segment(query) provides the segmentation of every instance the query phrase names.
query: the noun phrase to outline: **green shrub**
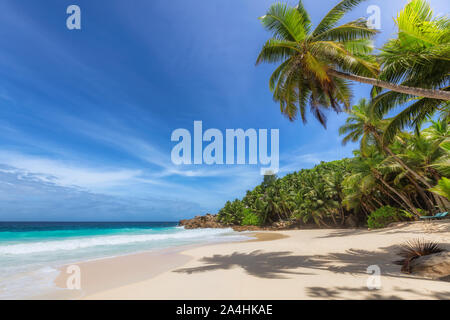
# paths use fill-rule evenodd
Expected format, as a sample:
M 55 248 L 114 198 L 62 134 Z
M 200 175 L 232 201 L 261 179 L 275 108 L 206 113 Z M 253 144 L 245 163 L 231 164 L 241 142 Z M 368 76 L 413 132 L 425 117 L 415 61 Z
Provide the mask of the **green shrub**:
M 236 225 L 240 225 L 244 216 L 243 212 L 245 208 L 244 204 L 239 200 L 237 199 L 232 202 L 228 201 L 227 201 L 224 207 L 218 213 L 218 220 L 223 223 L 227 224 Z
M 375 229 L 379 228 L 383 228 L 390 224 L 390 223 L 408 220 L 412 217 L 409 213 L 390 206 L 385 206 L 378 209 L 370 214 L 367 222 L 369 228 Z
M 249 209 L 247 208 L 246 207 L 243 211 L 243 216 L 242 220 L 241 225 L 246 226 L 253 225 L 257 226 L 261 225 L 261 221 L 260 217 Z
M 232 202 L 228 201 L 223 208 L 219 211 L 218 216 L 218 220 L 223 223 L 233 225 L 261 225 L 262 223 L 260 217 L 254 212 L 249 208 L 244 205 L 243 202 L 236 199 Z

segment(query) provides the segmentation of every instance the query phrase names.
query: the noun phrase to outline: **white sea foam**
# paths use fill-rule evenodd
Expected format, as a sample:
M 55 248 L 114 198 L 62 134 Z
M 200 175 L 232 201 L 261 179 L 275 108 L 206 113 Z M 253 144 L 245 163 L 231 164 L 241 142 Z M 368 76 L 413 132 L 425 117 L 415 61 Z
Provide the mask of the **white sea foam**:
M 245 234 L 235 232 L 231 229 L 201 229 L 187 230 L 182 227 L 174 227 L 166 229 L 141 230 L 138 234 L 134 229 L 130 229 L 130 233 L 123 233 L 112 235 L 97 235 L 61 238 L 57 239 L 53 238 L 18 242 L 0 242 L 0 299 L 8 299 L 32 297 L 38 294 L 52 293 L 59 289 L 53 284 L 58 272 L 58 266 L 79 261 L 90 260 L 120 255 L 188 244 L 224 241 L 235 241 L 249 239 Z
M 210 240 L 219 236 L 232 232 L 232 229 L 196 229 L 194 230 L 182 230 L 172 233 L 149 234 L 129 235 L 105 236 L 85 237 L 73 239 L 52 241 L 45 241 L 5 245 L 0 245 L 0 255 L 18 255 L 57 251 L 67 251 L 87 248 L 99 246 L 110 246 L 149 242 L 177 240 Z

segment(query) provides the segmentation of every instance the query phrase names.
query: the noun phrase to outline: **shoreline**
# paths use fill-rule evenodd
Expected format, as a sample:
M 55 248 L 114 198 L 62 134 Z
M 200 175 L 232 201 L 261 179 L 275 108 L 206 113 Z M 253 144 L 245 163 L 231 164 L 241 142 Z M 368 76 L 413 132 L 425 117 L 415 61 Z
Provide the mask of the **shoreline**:
M 245 234 L 250 239 L 221 241 L 220 242 L 187 244 L 179 246 L 129 253 L 108 257 L 104 257 L 78 261 L 68 264 L 64 264 L 56 267 L 59 273 L 53 281 L 56 291 L 51 293 L 33 295 L 30 299 L 81 299 L 85 296 L 116 287 L 121 285 L 133 283 L 151 278 L 171 268 L 184 265 L 191 257 L 182 254 L 184 251 L 195 248 L 225 243 L 267 241 L 283 238 L 283 235 L 272 233 L 270 234 L 263 232 L 253 232 Z M 71 274 L 67 273 L 68 267 L 76 265 L 80 268 L 82 282 L 81 286 L 81 290 L 67 290 L 67 281 Z M 116 274 L 121 274 L 120 278 L 105 276 L 104 269 Z M 152 263 L 156 261 L 159 263 Z
M 154 299 L 158 300 L 185 299 L 195 300 L 208 299 L 356 299 L 448 299 L 450 295 L 450 282 L 421 278 L 400 272 L 400 267 L 393 264 L 398 246 L 408 240 L 419 238 L 436 241 L 448 250 L 450 246 L 450 221 L 441 221 L 430 224 L 420 222 L 406 224 L 378 230 L 348 229 L 298 230 L 257 232 L 247 234 L 257 239 L 230 242 L 198 244 L 180 248 L 171 248 L 170 252 L 147 252 L 81 263 L 83 290 L 78 292 L 78 296 L 57 297 L 61 299 Z M 377 265 L 381 270 L 381 288 L 377 290 L 367 289 L 367 267 Z M 58 282 L 64 284 L 62 273 Z

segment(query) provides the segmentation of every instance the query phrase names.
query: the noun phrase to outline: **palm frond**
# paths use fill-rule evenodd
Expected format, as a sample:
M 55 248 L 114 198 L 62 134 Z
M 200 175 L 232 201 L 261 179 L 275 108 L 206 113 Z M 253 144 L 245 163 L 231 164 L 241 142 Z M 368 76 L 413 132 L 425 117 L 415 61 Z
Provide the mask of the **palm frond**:
M 340 20 L 345 14 L 354 8 L 365 0 L 341 0 L 335 7 L 331 9 L 318 25 L 313 32 L 313 36 L 318 36 L 334 27 Z
M 309 15 L 305 8 L 304 8 L 302 0 L 299 0 L 299 1 L 296 7 L 295 7 L 299 13 L 301 17 L 305 27 L 305 30 L 307 34 L 310 32 L 311 24 L 311 20 Z
M 257 58 L 256 65 L 258 65 L 264 62 L 267 63 L 271 63 L 283 61 L 288 58 L 295 54 L 298 50 L 295 42 L 275 39 L 269 39 L 264 45 L 260 53 Z
M 318 41 L 322 40 L 327 41 L 340 41 L 342 42 L 354 40 L 371 38 L 379 32 L 377 30 L 369 28 L 366 20 L 362 19 L 357 20 L 353 21 L 328 30 L 329 31 L 324 32 L 317 36 L 313 37 L 314 40 Z
M 408 126 L 420 127 L 421 124 L 436 111 L 436 107 L 440 105 L 442 101 L 440 100 L 426 98 L 422 98 L 417 101 L 406 108 L 394 117 L 392 119 L 385 130 L 383 137 L 384 144 L 389 144 L 394 138 L 398 132 Z
M 273 34 L 273 37 L 279 40 L 294 41 L 300 41 L 304 39 L 307 34 L 304 21 L 299 11 L 285 4 L 277 3 L 271 6 L 266 14 L 259 18 L 264 27 Z

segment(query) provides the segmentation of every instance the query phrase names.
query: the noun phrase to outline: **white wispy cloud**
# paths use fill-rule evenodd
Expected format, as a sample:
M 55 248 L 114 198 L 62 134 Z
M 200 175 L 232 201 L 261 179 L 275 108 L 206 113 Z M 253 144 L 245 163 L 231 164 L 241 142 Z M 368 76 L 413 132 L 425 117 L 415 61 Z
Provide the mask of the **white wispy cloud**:
M 108 169 L 91 168 L 76 165 L 70 162 L 60 161 L 41 157 L 31 156 L 14 152 L 3 152 L 0 153 L 0 163 L 19 169 L 27 173 L 38 173 L 43 181 L 51 181 L 56 184 L 62 186 L 76 186 L 84 188 L 92 189 L 109 186 L 109 187 L 119 185 L 127 182 L 141 175 L 142 170 L 120 169 L 122 168 L 106 170 Z
M 204 212 L 204 208 L 192 201 L 174 200 L 167 200 L 149 196 L 145 197 L 138 197 L 131 195 L 125 195 L 117 196 L 91 192 L 74 187 L 64 187 L 54 183 L 42 181 L 41 176 L 25 172 L 15 168 L 0 166 L 0 200 L 2 204 L 0 208 L 0 219 L 5 220 L 28 220 L 32 219 L 39 220 L 75 220 L 92 221 L 109 220 L 143 221 L 148 220 L 171 221 Z

